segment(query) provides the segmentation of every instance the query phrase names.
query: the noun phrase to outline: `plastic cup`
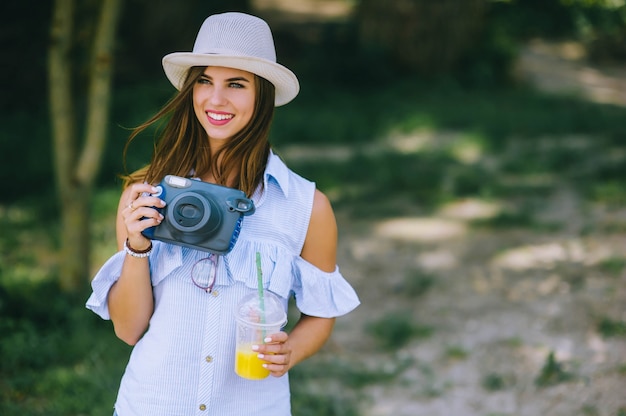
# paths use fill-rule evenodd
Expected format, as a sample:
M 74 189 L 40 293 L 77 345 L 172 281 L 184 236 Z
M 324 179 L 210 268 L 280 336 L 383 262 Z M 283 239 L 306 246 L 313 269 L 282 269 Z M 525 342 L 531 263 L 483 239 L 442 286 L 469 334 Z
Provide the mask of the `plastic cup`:
M 235 311 L 236 323 L 236 344 L 235 371 L 237 375 L 250 380 L 260 380 L 266 378 L 270 371 L 262 366 L 266 361 L 258 358 L 258 352 L 252 350 L 252 346 L 263 344 L 267 336 L 280 331 L 287 321 L 287 317 L 282 304 L 277 296 L 264 289 L 262 301 L 258 292 L 253 292 L 245 296 L 239 303 Z

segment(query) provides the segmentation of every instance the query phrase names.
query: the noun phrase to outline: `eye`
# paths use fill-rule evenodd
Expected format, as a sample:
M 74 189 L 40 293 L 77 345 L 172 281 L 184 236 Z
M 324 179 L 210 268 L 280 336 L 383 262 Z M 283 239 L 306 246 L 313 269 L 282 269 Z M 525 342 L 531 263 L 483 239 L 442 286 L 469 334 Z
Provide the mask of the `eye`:
M 237 89 L 241 88 L 245 88 L 246 87 L 242 84 L 237 82 L 231 82 L 230 84 L 229 82 L 229 87 L 232 88 L 237 88 Z
M 197 80 L 198 85 L 199 84 L 211 84 L 211 82 L 208 78 L 202 77 Z

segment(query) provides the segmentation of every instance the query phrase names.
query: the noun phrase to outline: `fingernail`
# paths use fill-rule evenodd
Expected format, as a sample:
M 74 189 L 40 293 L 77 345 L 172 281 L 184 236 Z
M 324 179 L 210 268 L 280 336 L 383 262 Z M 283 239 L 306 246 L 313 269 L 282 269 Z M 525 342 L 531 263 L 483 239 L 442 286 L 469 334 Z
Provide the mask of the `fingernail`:
M 264 354 L 259 354 L 257 356 L 259 359 L 263 359 L 264 358 Z
M 259 350 L 259 346 L 257 345 L 252 345 L 252 349 L 253 351 L 257 351 Z
M 268 337 L 264 339 L 264 342 L 267 343 L 272 342 L 272 338 L 270 337 Z
M 268 368 L 268 364 L 262 364 L 262 367 L 267 369 Z

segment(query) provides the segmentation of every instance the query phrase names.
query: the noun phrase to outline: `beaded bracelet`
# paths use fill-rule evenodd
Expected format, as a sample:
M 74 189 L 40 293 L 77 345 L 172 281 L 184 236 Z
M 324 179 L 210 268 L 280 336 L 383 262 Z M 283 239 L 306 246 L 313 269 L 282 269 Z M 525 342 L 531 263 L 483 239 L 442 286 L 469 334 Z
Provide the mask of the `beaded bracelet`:
M 124 243 L 124 251 L 129 255 L 136 258 L 143 258 L 148 257 L 152 250 L 153 246 L 151 240 L 148 248 L 143 250 L 138 250 L 134 249 L 130 246 L 128 238 L 127 238 Z

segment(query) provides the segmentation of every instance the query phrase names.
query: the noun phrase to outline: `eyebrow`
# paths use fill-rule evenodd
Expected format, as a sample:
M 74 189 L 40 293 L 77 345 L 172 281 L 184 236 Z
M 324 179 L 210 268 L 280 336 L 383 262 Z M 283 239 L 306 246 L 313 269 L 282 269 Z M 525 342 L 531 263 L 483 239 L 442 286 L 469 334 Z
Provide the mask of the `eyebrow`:
M 250 83 L 250 80 L 244 77 L 235 77 L 227 79 L 226 78 L 225 82 L 237 82 L 241 81 Z M 213 76 L 212 78 L 211 76 L 204 74 L 201 75 L 202 78 L 206 78 L 212 80 L 213 80 Z

